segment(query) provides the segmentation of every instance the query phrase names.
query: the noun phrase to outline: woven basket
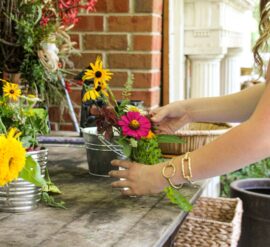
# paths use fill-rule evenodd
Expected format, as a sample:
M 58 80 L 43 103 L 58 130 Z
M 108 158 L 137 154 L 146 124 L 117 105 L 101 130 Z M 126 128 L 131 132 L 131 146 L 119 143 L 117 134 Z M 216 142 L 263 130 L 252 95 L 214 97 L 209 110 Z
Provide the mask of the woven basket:
M 212 141 L 219 136 L 223 134 L 229 130 L 231 126 L 227 124 L 223 123 L 193 123 L 185 126 L 181 129 L 176 132 L 175 134 L 183 139 L 185 143 L 183 144 L 177 144 L 173 143 L 165 144 L 160 144 L 160 147 L 163 154 L 180 155 L 197 149 Z
M 177 234 L 173 243 L 173 247 L 236 247 L 240 236 L 241 230 L 242 206 L 242 201 L 238 198 L 231 199 L 223 198 L 219 198 L 201 197 L 196 203 L 191 213 L 187 217 L 181 226 Z

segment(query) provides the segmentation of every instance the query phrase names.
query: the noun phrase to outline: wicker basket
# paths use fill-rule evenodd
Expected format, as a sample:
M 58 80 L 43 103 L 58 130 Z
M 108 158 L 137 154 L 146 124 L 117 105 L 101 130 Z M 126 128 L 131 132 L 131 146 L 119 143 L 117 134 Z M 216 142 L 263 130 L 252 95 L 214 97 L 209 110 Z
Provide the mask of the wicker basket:
M 177 234 L 173 243 L 173 247 L 236 247 L 240 236 L 241 230 L 242 206 L 242 201 L 238 198 L 231 199 L 223 198 L 219 198 L 201 197 L 196 203 L 191 213 L 187 217 L 181 226 Z
M 185 143 L 183 144 L 177 144 L 173 143 L 165 144 L 160 144 L 160 147 L 163 154 L 180 155 L 197 149 L 212 141 L 219 136 L 223 134 L 229 130 L 231 126 L 225 123 L 193 123 L 185 126 L 181 129 L 176 132 L 176 135 L 181 137 Z

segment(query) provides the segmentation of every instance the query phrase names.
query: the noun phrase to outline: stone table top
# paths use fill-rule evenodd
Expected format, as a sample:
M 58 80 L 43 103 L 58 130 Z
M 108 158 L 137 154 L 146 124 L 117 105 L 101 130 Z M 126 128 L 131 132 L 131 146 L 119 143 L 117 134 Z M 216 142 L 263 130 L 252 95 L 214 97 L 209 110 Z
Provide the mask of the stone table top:
M 144 247 L 163 246 L 182 221 L 186 214 L 170 203 L 166 197 L 162 194 L 155 196 L 131 197 L 123 197 L 117 189 L 112 189 L 110 185 L 113 180 L 112 178 L 95 177 L 90 175 L 89 176 L 85 149 L 81 147 L 73 147 L 61 146 L 55 147 L 49 146 L 49 160 L 48 164 L 52 180 L 58 185 L 62 192 L 62 195 L 56 197 L 56 200 L 62 200 L 66 202 L 67 209 L 57 209 L 41 205 L 36 209 L 30 212 L 20 213 L 0 213 L 0 247 L 11 246 L 29 247 L 36 246 L 61 247 L 77 246 L 82 247 L 109 247 L 113 246 L 118 247 Z M 195 186 L 184 186 L 181 192 L 193 202 L 198 198 L 206 182 L 202 182 Z

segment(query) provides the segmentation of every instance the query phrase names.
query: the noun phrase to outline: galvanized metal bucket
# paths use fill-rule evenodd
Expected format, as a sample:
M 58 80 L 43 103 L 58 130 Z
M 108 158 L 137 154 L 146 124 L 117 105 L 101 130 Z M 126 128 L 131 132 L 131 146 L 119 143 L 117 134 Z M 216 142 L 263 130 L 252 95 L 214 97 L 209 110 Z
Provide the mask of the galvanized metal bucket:
M 114 159 L 122 159 L 121 154 L 122 150 L 120 146 L 114 143 L 109 143 L 102 140 L 102 136 L 97 134 L 97 127 L 91 127 L 87 128 L 83 128 L 82 131 L 86 149 L 89 172 L 92 175 L 98 176 L 109 177 L 108 174 L 109 171 L 119 169 L 112 166 L 110 162 Z
M 0 211 L 5 212 L 24 212 L 32 210 L 36 208 L 39 201 L 41 197 L 41 189 L 33 184 L 26 181 L 20 178 L 16 180 L 3 187 L 0 187 Z M 28 152 L 39 164 L 41 168 L 41 173 L 44 178 L 45 172 L 48 156 L 48 149 L 43 149 L 41 150 Z

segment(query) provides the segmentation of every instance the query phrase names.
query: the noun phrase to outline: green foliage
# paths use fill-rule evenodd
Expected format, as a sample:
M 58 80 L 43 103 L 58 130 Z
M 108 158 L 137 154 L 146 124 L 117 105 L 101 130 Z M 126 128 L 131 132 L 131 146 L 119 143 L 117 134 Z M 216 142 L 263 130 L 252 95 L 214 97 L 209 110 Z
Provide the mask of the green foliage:
M 164 135 L 157 135 L 157 139 L 158 143 L 175 143 L 182 144 L 186 142 L 179 137 L 180 136 L 172 135 L 166 135 L 162 134 Z
M 34 104 L 31 98 L 21 97 L 18 102 L 8 102 L 6 97 L 2 97 L 2 107 L 0 107 L 0 133 L 6 133 L 8 129 L 16 127 L 22 133 L 21 138 L 22 143 L 25 148 L 36 147 L 38 144 L 37 137 L 41 134 L 43 135 L 49 133 L 48 120 L 48 114 L 46 109 L 40 108 L 34 108 Z
M 46 185 L 46 181 L 44 179 L 41 175 L 41 172 L 39 164 L 29 155 L 26 158 L 26 162 L 24 167 L 20 173 L 19 177 L 24 179 L 25 180 L 34 184 L 39 187 L 42 187 Z
M 138 142 L 137 140 L 137 147 L 132 147 L 131 155 L 131 159 L 139 163 L 141 163 L 151 165 L 159 163 L 162 155 L 157 141 L 157 137 L 154 137 L 150 139 L 145 138 L 141 138 Z
M 225 197 L 229 197 L 230 195 L 230 185 L 233 181 L 241 179 L 250 178 L 270 178 L 270 158 L 267 158 L 256 163 L 252 164 L 234 172 L 221 176 L 221 196 Z
M 175 204 L 181 209 L 186 212 L 187 212 L 191 211 L 192 207 L 192 206 L 186 198 L 177 190 L 171 187 L 166 187 L 164 191 L 165 191 L 166 195 L 170 201 L 174 204 Z
M 45 205 L 56 208 L 66 209 L 65 204 L 66 203 L 62 201 L 58 202 L 55 201 L 54 197 L 53 197 L 47 192 L 42 192 L 41 196 L 41 200 Z
M 48 170 L 46 167 L 46 184 L 42 187 L 42 191 L 41 200 L 44 204 L 51 207 L 58 208 L 66 209 L 64 201 L 57 202 L 54 198 L 53 195 L 56 194 L 61 194 L 61 192 L 57 186 L 51 181 Z

